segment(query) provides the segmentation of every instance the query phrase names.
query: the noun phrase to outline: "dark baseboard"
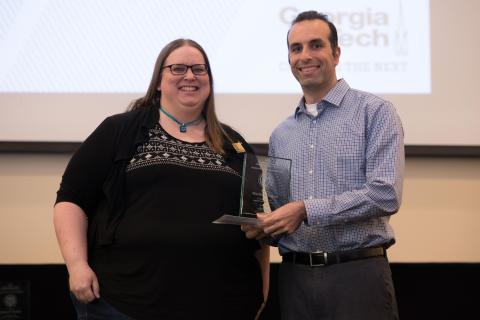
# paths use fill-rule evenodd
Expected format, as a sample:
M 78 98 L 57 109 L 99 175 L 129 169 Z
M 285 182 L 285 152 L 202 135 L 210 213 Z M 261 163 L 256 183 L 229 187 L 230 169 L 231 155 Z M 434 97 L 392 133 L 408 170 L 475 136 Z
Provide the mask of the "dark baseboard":
M 25 312 L 31 315 L 22 317 L 17 319 L 26 320 L 48 319 L 55 320 L 72 320 L 76 319 L 74 309 L 69 297 L 68 282 L 68 274 L 65 265 L 61 264 L 49 264 L 47 265 L 0 265 L 0 283 L 4 286 L 11 282 L 15 285 L 17 283 L 23 283 L 29 286 L 29 295 L 28 300 L 24 303 L 30 308 Z M 6 309 L 1 300 L 0 302 L 0 310 Z M 5 319 L 16 319 L 18 318 L 7 318 Z
M 401 319 L 466 319 L 475 318 L 478 313 L 478 290 L 480 286 L 480 263 L 392 263 L 391 265 L 399 309 Z M 51 264 L 47 265 L 0 265 L 0 284 L 11 283 L 27 283 L 29 287 L 29 294 L 27 303 L 30 307 L 30 319 L 68 320 L 75 319 L 74 309 L 69 299 L 68 286 L 68 276 L 65 266 L 61 264 Z M 278 264 L 274 263 L 271 266 L 271 285 L 270 296 L 263 315 L 262 320 L 280 320 L 276 281 L 278 273 Z M 0 304 L 0 310 L 4 310 L 6 303 L 2 300 Z

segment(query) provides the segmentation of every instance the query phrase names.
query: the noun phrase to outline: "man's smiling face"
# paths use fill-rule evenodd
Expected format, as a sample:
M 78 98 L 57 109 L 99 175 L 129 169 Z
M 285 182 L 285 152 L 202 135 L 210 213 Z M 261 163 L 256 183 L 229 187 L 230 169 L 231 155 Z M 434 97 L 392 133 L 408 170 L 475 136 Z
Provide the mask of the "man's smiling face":
M 329 39 L 330 31 L 327 23 L 317 19 L 314 20 L 304 20 L 293 25 L 288 35 L 289 53 L 289 60 L 292 73 L 299 82 L 304 90 L 310 91 L 315 90 L 323 91 L 328 90 L 336 84 L 336 75 L 335 68 L 339 61 L 340 51 L 339 47 L 332 49 Z

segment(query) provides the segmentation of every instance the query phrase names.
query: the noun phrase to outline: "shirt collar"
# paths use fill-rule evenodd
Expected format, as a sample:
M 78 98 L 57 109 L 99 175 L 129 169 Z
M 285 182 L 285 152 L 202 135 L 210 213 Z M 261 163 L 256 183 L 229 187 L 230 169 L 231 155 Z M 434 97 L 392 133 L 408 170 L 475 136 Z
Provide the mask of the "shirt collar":
M 319 104 L 324 101 L 333 106 L 340 107 L 341 102 L 346 94 L 350 87 L 344 79 L 339 79 L 335 85 L 325 96 L 319 103 Z M 299 102 L 295 110 L 294 117 L 297 118 L 298 113 L 305 113 L 307 112 L 305 104 L 305 99 L 306 98 L 302 97 Z

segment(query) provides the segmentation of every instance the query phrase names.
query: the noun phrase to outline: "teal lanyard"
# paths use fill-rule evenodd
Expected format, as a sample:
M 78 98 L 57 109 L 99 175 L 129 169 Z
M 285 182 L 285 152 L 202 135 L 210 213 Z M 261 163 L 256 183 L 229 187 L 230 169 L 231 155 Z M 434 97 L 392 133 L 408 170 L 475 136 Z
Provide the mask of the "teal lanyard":
M 187 127 L 199 123 L 203 118 L 203 116 L 201 115 L 196 119 L 192 121 L 185 123 L 181 122 L 178 120 L 172 115 L 167 112 L 161 107 L 160 106 L 159 111 L 163 113 L 168 117 L 179 125 L 179 131 L 183 133 L 187 131 Z

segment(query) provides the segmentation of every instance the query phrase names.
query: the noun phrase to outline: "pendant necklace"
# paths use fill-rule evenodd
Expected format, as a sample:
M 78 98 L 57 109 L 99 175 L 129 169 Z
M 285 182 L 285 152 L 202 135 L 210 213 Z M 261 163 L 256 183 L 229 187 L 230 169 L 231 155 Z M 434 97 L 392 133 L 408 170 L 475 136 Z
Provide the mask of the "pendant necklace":
M 183 133 L 184 133 L 187 131 L 187 127 L 193 125 L 197 124 L 203 120 L 203 116 L 201 115 L 196 119 L 189 122 L 183 123 L 178 120 L 172 115 L 166 111 L 161 107 L 160 106 L 159 111 L 163 113 L 172 120 L 179 125 L 179 131 Z

